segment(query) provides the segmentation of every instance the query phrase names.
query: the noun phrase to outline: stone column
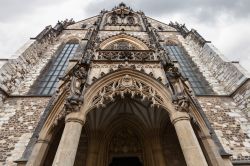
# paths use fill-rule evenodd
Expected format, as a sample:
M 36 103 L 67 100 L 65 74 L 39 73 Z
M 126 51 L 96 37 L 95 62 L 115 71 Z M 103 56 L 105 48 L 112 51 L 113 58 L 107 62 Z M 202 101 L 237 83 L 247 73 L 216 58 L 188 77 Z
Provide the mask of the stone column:
M 210 135 L 206 134 L 208 135 L 205 135 L 201 136 L 201 139 L 204 146 L 206 150 L 209 157 L 209 164 L 215 166 L 233 166 L 231 165 L 233 164 L 229 165 L 225 164 L 225 163 L 222 158 L 220 154 L 219 153 L 218 147 L 215 144 Z
M 70 113 L 66 118 L 64 131 L 57 150 L 53 163 L 53 166 L 73 166 L 74 164 L 76 154 L 80 137 L 82 128 L 84 123 L 84 121 L 76 117 L 69 117 Z
M 185 112 L 184 112 L 174 111 L 171 116 L 171 120 L 174 126 L 180 143 L 185 159 L 187 165 L 190 166 L 206 166 L 208 165 L 205 158 L 198 141 L 191 125 L 189 115 Z
M 27 164 L 25 165 L 28 166 L 34 166 L 34 165 L 38 166 L 42 165 L 44 160 L 45 160 L 46 155 L 45 155 L 48 148 L 49 141 L 48 140 L 38 139 L 35 145 L 33 150 L 32 151 L 31 156 L 30 156 Z

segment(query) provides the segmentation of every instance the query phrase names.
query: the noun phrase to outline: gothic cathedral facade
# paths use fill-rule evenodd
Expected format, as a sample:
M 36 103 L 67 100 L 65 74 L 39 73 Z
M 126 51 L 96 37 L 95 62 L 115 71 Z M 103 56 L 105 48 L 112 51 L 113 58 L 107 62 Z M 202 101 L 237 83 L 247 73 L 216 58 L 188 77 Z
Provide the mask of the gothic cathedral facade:
M 39 34 L 27 43 L 10 59 L 1 59 L 0 82 L 0 165 L 37 166 L 175 166 L 245 166 L 250 165 L 250 75 L 236 62 L 228 61 L 210 42 L 205 40 L 195 29 L 190 30 L 184 25 L 172 22 L 166 24 L 146 16 L 142 11 L 135 11 L 122 3 L 110 10 L 102 10 L 99 15 L 77 22 L 70 20 L 59 22 L 53 27 L 49 25 Z

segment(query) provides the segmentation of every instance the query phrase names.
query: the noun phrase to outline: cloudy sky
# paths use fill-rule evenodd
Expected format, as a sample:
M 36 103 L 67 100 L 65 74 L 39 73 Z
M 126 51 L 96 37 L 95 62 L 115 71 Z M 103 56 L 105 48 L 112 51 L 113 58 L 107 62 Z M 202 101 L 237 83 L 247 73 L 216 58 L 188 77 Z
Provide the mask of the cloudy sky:
M 124 0 L 124 2 L 135 10 L 143 10 L 146 15 L 166 23 L 170 21 L 176 21 L 180 23 L 185 23 L 188 28 L 194 28 L 207 40 L 211 41 L 229 60 L 238 61 L 250 72 L 250 0 L 189 0 L 185 1 L 181 0 Z M 1 0 L 0 13 L 0 58 L 8 58 L 31 37 L 35 37 L 46 25 L 55 25 L 58 20 L 63 20 L 67 18 L 74 18 L 75 22 L 98 14 L 101 9 L 110 9 L 121 2 L 117 0 L 47 0 L 27 0 L 23 1 L 19 0 Z

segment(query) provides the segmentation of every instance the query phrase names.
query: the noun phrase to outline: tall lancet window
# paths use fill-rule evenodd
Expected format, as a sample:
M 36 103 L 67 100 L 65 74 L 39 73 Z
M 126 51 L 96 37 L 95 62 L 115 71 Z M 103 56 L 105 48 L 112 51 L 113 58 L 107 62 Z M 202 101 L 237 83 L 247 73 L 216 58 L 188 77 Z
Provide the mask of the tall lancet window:
M 177 44 L 169 43 L 171 44 L 167 44 L 164 46 L 165 48 L 169 53 L 172 60 L 177 61 L 180 67 L 180 70 L 184 77 L 188 78 L 188 80 L 193 90 L 196 95 L 203 95 L 214 94 L 214 92 L 199 70 L 190 57 L 187 56 L 184 52 L 181 47 L 180 48 Z
M 57 84 L 59 80 L 59 77 L 63 75 L 68 64 L 69 59 L 74 55 L 79 45 L 80 44 L 76 43 L 71 42 L 66 44 L 65 44 L 64 48 L 63 48 L 57 56 L 58 57 L 55 57 L 47 67 L 46 71 L 42 72 L 40 76 L 31 89 L 30 93 L 32 94 L 43 95 L 52 95 L 55 91 L 57 87 Z

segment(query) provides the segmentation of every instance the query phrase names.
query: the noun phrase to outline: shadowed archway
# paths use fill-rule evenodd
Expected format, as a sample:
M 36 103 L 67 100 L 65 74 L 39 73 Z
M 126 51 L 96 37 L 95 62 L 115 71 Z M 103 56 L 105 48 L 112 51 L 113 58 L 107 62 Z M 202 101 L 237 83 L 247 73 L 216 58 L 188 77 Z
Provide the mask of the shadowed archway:
M 122 166 L 127 163 L 137 166 L 157 166 L 169 163 L 174 163 L 174 166 L 181 166 L 186 164 L 173 126 L 170 121 L 168 113 L 162 108 L 151 106 L 152 102 L 148 100 L 143 100 L 138 94 L 132 98 L 130 94 L 125 93 L 124 96 L 116 95 L 113 101 L 108 103 L 103 107 L 96 108 L 87 114 L 86 124 L 85 124 L 89 133 L 88 138 L 89 141 L 86 159 L 86 165 L 89 166 L 93 165 L 106 166 L 113 166 L 114 164 Z M 80 159 L 85 160 L 84 153 L 82 153 L 78 150 L 76 160 Z M 167 134 L 161 134 L 161 131 L 167 131 Z M 80 143 L 77 149 L 82 149 Z M 174 143 L 171 149 L 171 143 Z M 79 165 L 75 163 L 75 166 Z M 82 136 L 80 140 L 81 143 Z

